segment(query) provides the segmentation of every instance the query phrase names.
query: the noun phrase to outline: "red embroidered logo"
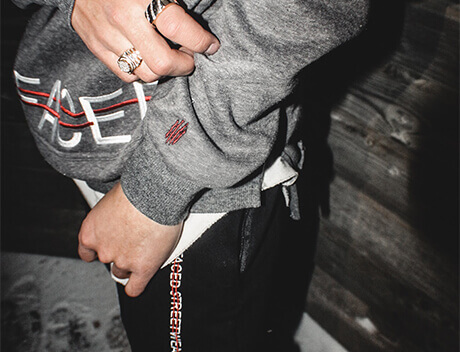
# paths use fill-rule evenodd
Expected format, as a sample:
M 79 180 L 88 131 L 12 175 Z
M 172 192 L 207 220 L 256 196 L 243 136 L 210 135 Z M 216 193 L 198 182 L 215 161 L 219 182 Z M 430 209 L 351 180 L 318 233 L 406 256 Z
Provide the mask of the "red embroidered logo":
M 180 120 L 176 120 L 176 121 L 165 135 L 166 140 L 165 143 L 168 144 L 172 145 L 176 144 L 179 140 L 187 131 L 188 125 L 188 121 L 186 124 L 184 120 L 178 121 Z

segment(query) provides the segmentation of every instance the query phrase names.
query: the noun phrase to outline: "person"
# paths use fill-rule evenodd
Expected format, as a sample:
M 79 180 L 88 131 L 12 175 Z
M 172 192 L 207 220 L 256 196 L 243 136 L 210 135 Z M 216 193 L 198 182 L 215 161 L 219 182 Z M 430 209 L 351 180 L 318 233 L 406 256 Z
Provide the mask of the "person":
M 22 8 L 34 3 L 42 6 L 29 23 L 19 49 L 14 72 L 18 91 L 30 129 L 43 156 L 59 172 L 74 179 L 94 207 L 81 225 L 78 253 L 83 260 L 110 263 L 113 277 L 127 286 L 117 285 L 122 317 L 133 351 L 296 351 L 293 335 L 297 321 L 290 316 L 292 283 L 285 281 L 290 262 L 279 253 L 297 253 L 285 231 L 300 216 L 296 197 L 295 182 L 302 164 L 302 144 L 296 133 L 301 115 L 300 107 L 290 98 L 296 76 L 303 68 L 359 33 L 365 24 L 368 0 L 213 0 L 188 0 L 184 2 L 133 0 L 13 0 Z M 148 6 L 154 7 L 154 19 L 149 18 Z

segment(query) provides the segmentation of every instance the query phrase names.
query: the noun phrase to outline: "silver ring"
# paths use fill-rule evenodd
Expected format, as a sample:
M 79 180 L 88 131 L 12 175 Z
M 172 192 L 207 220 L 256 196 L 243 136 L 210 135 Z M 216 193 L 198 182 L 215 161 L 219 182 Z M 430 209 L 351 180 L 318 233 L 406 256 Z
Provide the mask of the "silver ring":
M 121 71 L 129 74 L 133 74 L 135 69 L 139 67 L 143 60 L 139 52 L 135 48 L 131 48 L 127 50 L 118 58 L 117 63 Z
M 114 262 L 111 262 L 110 265 L 110 272 L 111 276 L 114 281 L 123 285 L 124 286 L 126 286 L 129 280 L 129 278 L 125 278 L 123 279 L 118 277 L 114 275 L 112 268 L 113 268 Z
M 173 4 L 178 2 L 171 0 L 153 0 L 148 6 L 145 12 L 145 16 L 149 22 L 153 25 L 155 25 L 155 21 L 158 16 L 168 5 Z

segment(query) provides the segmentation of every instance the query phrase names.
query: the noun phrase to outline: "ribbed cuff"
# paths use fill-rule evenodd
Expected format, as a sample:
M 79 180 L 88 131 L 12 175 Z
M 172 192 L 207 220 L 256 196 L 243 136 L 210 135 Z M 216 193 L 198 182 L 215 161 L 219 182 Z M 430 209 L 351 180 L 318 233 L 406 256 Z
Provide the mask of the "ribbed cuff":
M 71 19 L 75 3 L 75 0 L 44 0 L 42 4 L 50 6 L 58 7 L 61 12 L 64 13 L 67 20 L 68 25 L 70 29 L 74 30 L 71 24 Z
M 74 31 L 71 21 L 74 7 L 75 5 L 75 0 L 66 0 L 64 1 L 65 5 L 65 8 L 61 8 L 61 5 L 60 8 L 62 12 L 63 10 L 66 15 L 68 25 L 71 30 Z
M 127 163 L 121 178 L 121 182 L 122 188 L 127 198 L 138 210 L 151 219 L 163 225 L 175 225 L 184 220 L 187 215 L 192 202 L 195 197 L 201 190 L 198 186 L 178 175 L 172 173 L 163 161 L 160 154 L 145 145 L 145 143 L 141 143 Z

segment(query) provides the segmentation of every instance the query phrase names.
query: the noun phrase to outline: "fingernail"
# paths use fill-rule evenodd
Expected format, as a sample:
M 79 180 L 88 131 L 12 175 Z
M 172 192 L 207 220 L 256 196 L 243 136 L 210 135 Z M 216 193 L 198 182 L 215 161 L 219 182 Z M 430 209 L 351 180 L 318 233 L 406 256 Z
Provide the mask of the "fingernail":
M 208 55 L 212 55 L 216 53 L 219 49 L 220 48 L 220 44 L 216 43 L 212 43 L 207 50 L 206 50 L 204 54 Z

